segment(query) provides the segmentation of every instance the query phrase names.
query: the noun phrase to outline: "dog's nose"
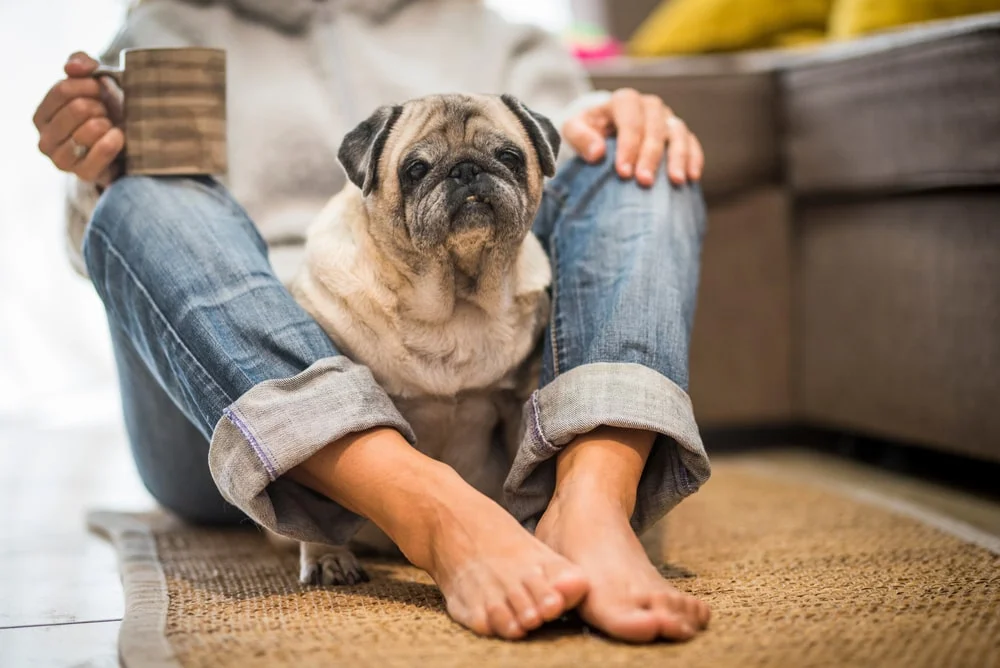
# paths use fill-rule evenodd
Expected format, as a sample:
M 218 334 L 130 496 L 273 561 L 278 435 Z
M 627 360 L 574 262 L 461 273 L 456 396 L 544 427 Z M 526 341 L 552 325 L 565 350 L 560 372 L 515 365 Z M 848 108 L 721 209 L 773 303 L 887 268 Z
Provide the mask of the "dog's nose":
M 449 174 L 450 178 L 456 179 L 463 185 L 467 185 L 473 182 L 477 178 L 481 171 L 480 167 L 476 164 L 470 161 L 464 161 L 454 166 Z

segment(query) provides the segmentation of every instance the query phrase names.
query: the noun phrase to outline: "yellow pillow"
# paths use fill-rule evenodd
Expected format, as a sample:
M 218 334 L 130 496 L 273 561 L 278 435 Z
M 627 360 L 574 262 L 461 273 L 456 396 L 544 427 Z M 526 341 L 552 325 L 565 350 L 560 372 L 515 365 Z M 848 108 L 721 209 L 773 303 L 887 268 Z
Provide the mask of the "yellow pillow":
M 825 30 L 814 28 L 799 28 L 776 34 L 771 39 L 769 45 L 776 48 L 799 48 L 811 46 L 820 43 L 825 43 L 827 40 L 827 34 Z
M 929 20 L 950 18 L 970 14 L 993 11 L 1000 11 L 1000 0 L 836 0 L 830 18 L 830 36 L 839 39 L 848 38 L 900 25 Z
M 807 29 L 825 30 L 832 0 L 668 0 L 662 2 L 640 27 L 629 42 L 628 48 L 631 55 L 652 56 L 727 51 L 764 47 L 774 44 L 776 36 L 796 30 Z

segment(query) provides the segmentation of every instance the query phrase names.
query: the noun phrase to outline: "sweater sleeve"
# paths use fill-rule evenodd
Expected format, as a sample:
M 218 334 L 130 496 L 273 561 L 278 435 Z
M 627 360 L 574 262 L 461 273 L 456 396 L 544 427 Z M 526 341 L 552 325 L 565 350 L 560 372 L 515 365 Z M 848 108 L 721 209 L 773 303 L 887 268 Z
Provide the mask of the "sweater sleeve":
M 565 121 L 587 108 L 603 103 L 610 97 L 610 92 L 593 90 L 583 66 L 572 56 L 555 35 L 533 26 L 516 25 L 510 27 L 514 31 L 507 72 L 506 90 L 523 101 L 529 108 L 548 117 L 560 131 Z M 573 151 L 565 141 L 559 157 L 560 165 L 573 156 Z
M 105 65 L 117 65 L 120 53 L 124 48 L 139 47 L 178 47 L 198 45 L 201 40 L 200 32 L 184 17 L 188 12 L 178 11 L 175 3 L 170 0 L 141 4 L 130 12 L 122 28 L 98 59 Z M 80 276 L 87 276 L 82 254 L 82 243 L 85 229 L 97 203 L 99 192 L 96 185 L 68 173 L 65 192 L 65 213 L 66 245 L 71 265 Z

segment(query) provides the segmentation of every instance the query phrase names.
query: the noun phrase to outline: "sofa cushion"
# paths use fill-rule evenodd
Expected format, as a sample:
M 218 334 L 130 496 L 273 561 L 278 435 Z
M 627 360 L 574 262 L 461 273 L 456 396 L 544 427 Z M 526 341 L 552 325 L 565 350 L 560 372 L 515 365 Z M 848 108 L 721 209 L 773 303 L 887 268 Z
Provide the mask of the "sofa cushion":
M 797 274 L 793 328 L 796 339 L 793 361 L 796 417 L 818 424 L 882 435 L 897 440 L 945 447 L 966 454 L 1000 461 L 1000 219 L 1000 190 L 935 193 L 848 203 L 800 203 L 797 209 L 795 240 Z
M 791 271 L 791 207 L 787 193 L 778 187 L 764 187 L 709 207 L 709 224 L 703 248 L 701 280 L 690 354 L 690 392 L 696 417 L 702 427 L 758 425 L 783 423 L 790 419 Z
M 596 88 L 608 90 L 629 87 L 662 97 L 697 135 L 702 143 L 707 157 L 703 183 L 704 192 L 708 198 L 730 194 L 745 188 L 767 183 L 776 183 L 780 175 L 779 159 L 777 82 L 775 70 L 787 56 L 779 53 L 758 53 L 730 56 L 709 56 L 645 60 L 626 58 L 591 66 L 591 78 Z
M 797 193 L 885 192 L 1000 183 L 1000 151 L 996 150 L 1000 127 L 1000 13 L 946 22 L 930 27 L 910 29 L 825 48 L 788 68 L 781 76 L 785 122 L 785 150 L 789 181 Z

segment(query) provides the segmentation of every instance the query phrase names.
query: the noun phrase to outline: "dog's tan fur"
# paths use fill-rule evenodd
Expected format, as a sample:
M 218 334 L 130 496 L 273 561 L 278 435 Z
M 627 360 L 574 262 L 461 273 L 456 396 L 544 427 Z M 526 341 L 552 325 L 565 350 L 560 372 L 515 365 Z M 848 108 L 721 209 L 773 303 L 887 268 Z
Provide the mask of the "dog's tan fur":
M 422 140 L 442 157 L 470 146 L 488 146 L 499 135 L 517 143 L 526 157 L 526 187 L 518 194 L 518 208 L 530 224 L 541 201 L 543 178 L 537 153 L 523 124 L 497 97 L 461 96 L 461 107 L 472 112 L 460 118 L 441 109 L 449 98 L 440 96 L 406 103 L 385 143 L 378 169 L 378 188 L 366 196 L 352 183 L 332 199 L 308 232 L 306 262 L 292 289 L 294 296 L 322 326 L 345 356 L 368 367 L 412 426 L 421 452 L 447 463 L 484 494 L 498 498 L 515 449 L 522 404 L 537 383 L 538 365 L 537 345 L 548 318 L 551 275 L 548 259 L 537 239 L 524 228 L 514 239 L 500 241 L 491 228 L 477 227 L 450 233 L 439 248 L 416 248 L 398 217 L 405 204 L 398 175 L 399 162 L 415 143 Z M 326 559 L 342 570 L 345 549 L 302 544 L 303 578 L 337 581 L 337 577 L 315 577 Z M 392 546 L 378 531 L 368 527 L 358 535 L 358 542 L 381 551 Z M 504 443 L 498 447 L 497 433 L 505 430 Z

